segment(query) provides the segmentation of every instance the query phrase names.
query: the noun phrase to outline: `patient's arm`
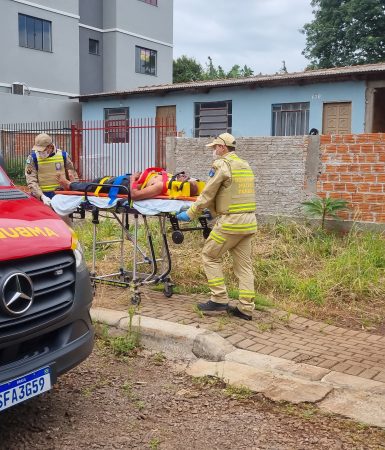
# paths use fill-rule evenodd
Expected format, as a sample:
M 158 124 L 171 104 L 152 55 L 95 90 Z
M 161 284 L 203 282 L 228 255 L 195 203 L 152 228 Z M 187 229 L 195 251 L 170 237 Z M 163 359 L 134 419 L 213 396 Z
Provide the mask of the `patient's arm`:
M 162 194 L 163 188 L 163 182 L 159 182 L 152 185 L 139 189 L 135 187 L 131 183 L 131 190 L 130 194 L 132 200 L 141 200 L 153 198 L 157 196 Z

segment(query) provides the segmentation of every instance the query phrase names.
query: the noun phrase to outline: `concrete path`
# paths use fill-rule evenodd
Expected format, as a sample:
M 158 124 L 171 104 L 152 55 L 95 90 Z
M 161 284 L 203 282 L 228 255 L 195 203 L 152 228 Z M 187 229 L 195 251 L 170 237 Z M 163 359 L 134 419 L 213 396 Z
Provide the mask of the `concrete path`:
M 349 417 L 368 424 L 385 427 L 385 337 L 378 335 L 336 327 L 280 312 L 254 312 L 254 321 L 248 322 L 226 315 L 211 317 L 204 317 L 196 311 L 195 303 L 206 299 L 201 296 L 175 295 L 171 298 L 165 298 L 160 292 L 147 291 L 142 297 L 142 303 L 134 320 L 135 326 L 140 326 L 140 335 L 144 345 L 152 349 L 165 352 L 168 356 L 189 361 L 187 372 L 193 376 L 216 375 L 230 383 L 246 386 L 273 400 L 295 402 L 315 402 L 321 409 Z M 120 300 L 111 308 L 111 301 L 96 300 L 92 313 L 94 320 L 108 325 L 124 332 L 129 327 L 127 310 L 129 306 L 128 295 L 125 301 Z

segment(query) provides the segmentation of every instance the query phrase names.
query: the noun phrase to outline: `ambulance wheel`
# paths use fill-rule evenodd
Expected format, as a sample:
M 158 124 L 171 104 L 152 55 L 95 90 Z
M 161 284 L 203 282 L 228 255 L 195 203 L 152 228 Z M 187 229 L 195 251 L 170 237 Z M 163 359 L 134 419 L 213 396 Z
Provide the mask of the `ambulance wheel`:
M 135 293 L 131 298 L 131 304 L 136 306 L 140 305 L 141 301 L 141 297 L 140 293 Z
M 212 228 L 205 228 L 203 231 L 203 235 L 204 239 L 207 239 L 209 236 L 212 230 L 210 229 Z
M 174 230 L 172 234 L 172 239 L 175 244 L 180 244 L 182 243 L 184 239 L 184 235 L 183 235 L 182 231 L 178 230 Z
M 173 293 L 173 285 L 170 283 L 165 283 L 164 286 L 163 292 L 165 297 L 169 298 L 172 297 Z

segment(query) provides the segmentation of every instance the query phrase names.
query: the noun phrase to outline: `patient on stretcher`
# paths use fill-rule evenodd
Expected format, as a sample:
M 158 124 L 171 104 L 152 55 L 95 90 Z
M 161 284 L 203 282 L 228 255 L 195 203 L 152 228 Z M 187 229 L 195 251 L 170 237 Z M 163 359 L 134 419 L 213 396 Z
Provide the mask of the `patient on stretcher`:
M 122 177 L 102 177 L 86 182 L 72 182 L 68 180 L 62 175 L 57 175 L 58 182 L 63 190 L 70 191 L 109 193 L 111 187 L 115 182 L 119 194 L 128 195 L 132 201 L 150 199 L 167 193 L 171 186 L 170 182 L 175 181 L 180 182 L 183 187 L 183 183 L 188 183 L 189 191 L 189 196 L 194 196 L 198 195 L 198 184 L 197 180 L 190 178 L 182 172 L 173 176 L 162 171 L 150 170 L 142 172 L 137 172 L 132 175 L 125 175 Z

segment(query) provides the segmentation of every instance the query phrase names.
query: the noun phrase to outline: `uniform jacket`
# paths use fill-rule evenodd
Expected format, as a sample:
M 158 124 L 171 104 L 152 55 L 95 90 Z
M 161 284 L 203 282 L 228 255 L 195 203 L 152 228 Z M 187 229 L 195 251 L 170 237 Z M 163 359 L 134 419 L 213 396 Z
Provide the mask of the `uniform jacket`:
M 63 174 L 72 181 L 78 180 L 78 177 L 74 168 L 73 164 L 68 155 L 66 156 L 65 161 L 61 150 L 56 149 L 50 156 L 44 159 L 40 159 L 37 152 L 37 161 L 38 167 L 36 168 L 32 155 L 29 155 L 26 162 L 25 173 L 27 184 L 33 196 L 40 199 L 44 192 L 48 192 L 53 191 L 59 187 L 56 178 L 56 174 Z
M 229 152 L 221 158 L 215 161 L 210 172 L 210 178 L 197 200 L 190 208 L 187 212 L 188 216 L 192 219 L 199 217 L 204 209 L 208 208 L 212 214 L 217 216 L 216 228 L 224 233 L 235 234 L 251 234 L 256 232 L 256 219 L 255 212 L 256 208 L 255 199 L 255 190 L 254 175 L 247 161 L 240 158 L 233 152 Z

